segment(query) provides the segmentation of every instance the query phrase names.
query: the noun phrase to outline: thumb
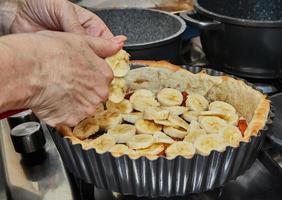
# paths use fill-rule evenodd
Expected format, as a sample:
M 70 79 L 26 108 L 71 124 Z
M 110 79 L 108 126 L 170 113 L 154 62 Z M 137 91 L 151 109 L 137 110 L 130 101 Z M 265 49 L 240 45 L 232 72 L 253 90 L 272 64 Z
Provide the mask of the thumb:
M 64 7 L 62 16 L 59 18 L 61 26 L 63 30 L 63 31 L 78 34 L 86 34 L 86 30 L 84 29 L 80 23 L 74 6 L 71 5 L 73 4 L 66 3 Z
M 127 38 L 125 36 L 121 35 L 119 36 L 117 36 L 110 39 L 109 40 L 98 37 L 85 36 L 85 38 L 88 44 L 95 53 L 100 57 L 105 58 L 111 56 L 115 54 L 120 50 L 121 50 L 124 45 L 124 41 L 125 42 Z

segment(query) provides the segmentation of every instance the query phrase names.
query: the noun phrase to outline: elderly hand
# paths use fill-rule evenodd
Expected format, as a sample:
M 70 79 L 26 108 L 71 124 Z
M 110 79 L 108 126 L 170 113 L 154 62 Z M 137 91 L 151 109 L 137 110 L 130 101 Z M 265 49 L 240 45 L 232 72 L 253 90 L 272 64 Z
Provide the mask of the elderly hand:
M 2 64 L 0 67 L 1 72 L 0 77 L 0 91 L 1 95 L 0 100 L 0 112 L 12 109 L 27 108 L 31 108 L 37 116 L 51 126 L 62 124 L 73 126 L 86 117 L 95 115 L 95 108 L 97 104 L 107 99 L 108 95 L 108 87 L 113 77 L 112 71 L 103 58 L 113 55 L 122 48 L 124 41 L 124 37 L 115 37 L 110 40 L 103 39 L 98 37 L 84 36 L 75 34 L 49 31 L 42 31 L 37 33 L 22 34 L 18 34 L 6 36 L 0 38 L 0 49 L 3 48 L 3 52 L 0 56 Z
M 36 32 L 36 31 L 47 30 L 63 31 L 68 32 L 79 34 L 85 34 L 96 37 L 101 37 L 107 39 L 112 38 L 113 35 L 104 23 L 98 16 L 93 13 L 78 6 L 66 0 L 21 0 L 18 9 L 15 19 L 12 24 L 10 28 L 11 33 Z

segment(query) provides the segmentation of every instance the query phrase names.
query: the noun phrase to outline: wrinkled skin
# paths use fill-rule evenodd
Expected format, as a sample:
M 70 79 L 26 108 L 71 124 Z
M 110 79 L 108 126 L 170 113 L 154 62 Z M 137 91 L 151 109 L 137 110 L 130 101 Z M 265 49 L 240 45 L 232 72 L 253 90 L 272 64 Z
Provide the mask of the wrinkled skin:
M 10 29 L 12 34 L 13 33 L 34 32 L 44 30 L 49 30 L 62 31 L 80 34 L 85 34 L 96 37 L 102 37 L 106 39 L 112 38 L 113 35 L 108 28 L 100 18 L 93 13 L 70 2 L 66 0 L 24 0 L 20 4 L 14 21 Z
M 36 33 L 21 34 L 6 36 L 0 39 L 0 44 L 9 47 L 14 57 L 14 62 L 11 66 L 10 70 L 22 75 L 12 79 L 8 77 L 6 82 L 13 91 L 18 91 L 4 97 L 15 103 L 8 109 L 21 108 L 31 108 L 37 116 L 51 126 L 55 126 L 62 124 L 73 126 L 86 117 L 95 115 L 95 106 L 101 102 L 106 100 L 108 96 L 108 86 L 113 78 L 112 70 L 108 65 L 103 58 L 111 55 L 120 50 L 123 44 L 123 37 L 117 37 L 110 40 L 106 40 L 102 38 L 87 36 L 81 36 L 70 33 L 66 33 L 49 31 L 44 31 Z M 5 96 L 5 90 L 2 94 Z
M 27 34 L 14 34 L 0 38 L 0 49 L 6 52 L 0 58 L 4 63 L 0 69 L 5 71 L 0 77 L 7 87 L 0 88 L 2 95 L 2 99 L 0 96 L 0 111 L 23 108 L 31 108 L 37 116 L 51 126 L 63 125 L 73 126 L 85 118 L 95 114 L 95 108 L 98 103 L 107 99 L 108 95 L 108 87 L 113 77 L 112 71 L 103 59 L 116 53 L 123 47 L 126 37 L 124 36 L 114 36 L 101 19 L 91 12 L 84 9 L 66 0 L 21 0 L 14 20 L 10 28 L 10 33 L 29 33 Z

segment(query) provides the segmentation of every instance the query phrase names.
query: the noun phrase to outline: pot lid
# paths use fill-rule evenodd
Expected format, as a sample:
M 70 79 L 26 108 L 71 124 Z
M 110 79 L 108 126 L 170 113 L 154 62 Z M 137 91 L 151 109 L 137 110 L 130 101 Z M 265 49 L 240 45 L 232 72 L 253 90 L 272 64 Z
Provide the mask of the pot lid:
M 202 14 L 206 15 L 206 16 L 222 22 L 240 25 L 246 26 L 261 27 L 282 27 L 282 0 L 194 0 L 194 6 L 197 11 Z

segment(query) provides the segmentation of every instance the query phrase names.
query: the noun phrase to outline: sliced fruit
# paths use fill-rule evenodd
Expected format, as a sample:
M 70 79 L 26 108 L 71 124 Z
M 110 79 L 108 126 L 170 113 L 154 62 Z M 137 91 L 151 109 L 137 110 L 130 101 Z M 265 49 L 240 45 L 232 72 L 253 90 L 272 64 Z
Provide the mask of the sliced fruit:
M 120 112 L 116 110 L 106 110 L 98 114 L 95 118 L 97 119 L 98 123 L 100 126 L 100 128 L 104 129 L 108 130 L 106 129 L 112 128 L 116 126 L 122 122 L 122 116 Z
M 225 144 L 223 139 L 220 135 L 216 134 L 206 134 L 197 138 L 194 145 L 195 145 L 197 152 L 202 155 L 205 156 L 209 155 L 212 150 L 215 150 L 221 152 L 225 150 Z
M 119 124 L 112 128 L 108 129 L 108 134 L 114 137 L 115 138 L 117 143 L 126 143 L 130 138 L 136 134 L 136 129 L 134 125 L 126 124 Z
M 158 92 L 157 97 L 158 101 L 164 106 L 176 106 L 181 105 L 182 101 L 183 101 L 183 97 L 180 91 L 176 90 L 177 89 L 168 88 L 164 88 Z
M 135 124 L 135 125 L 137 132 L 137 133 L 142 134 L 149 134 L 153 135 L 155 132 L 160 131 L 161 131 L 162 127 L 163 126 L 154 123 L 154 122 L 147 120 L 139 119 Z
M 194 120 L 198 120 L 199 112 L 197 111 L 185 111 L 182 116 L 186 121 L 191 122 Z
M 123 114 L 126 113 L 131 113 L 133 111 L 133 107 L 131 103 L 130 104 L 129 100 L 124 99 L 119 103 L 114 103 L 109 100 L 106 102 L 106 106 L 108 110 L 113 110 L 111 109 L 117 110 L 121 113 Z
M 153 134 L 154 140 L 155 138 L 155 143 L 158 143 L 171 144 L 175 142 L 173 139 L 164 133 L 160 131 L 156 132 Z
M 136 121 L 143 118 L 143 113 L 141 112 L 131 112 L 133 113 L 123 114 L 122 113 L 122 117 L 124 121 L 134 124 L 136 123 Z
M 237 125 L 243 137 L 244 137 L 244 133 L 248 126 L 248 124 L 246 120 L 247 119 L 241 118 L 240 118 Z
M 129 148 L 127 148 L 129 147 L 123 144 L 117 144 L 113 146 L 108 150 L 112 153 L 113 156 L 118 157 L 119 157 L 126 154 L 127 153 Z
M 94 118 L 86 118 L 86 119 L 82 121 L 77 125 L 74 127 L 73 132 L 74 136 L 82 140 L 88 138 L 90 136 L 95 134 L 99 130 L 99 126 L 98 121 Z
M 215 101 L 211 103 L 210 102 L 209 109 L 209 110 L 214 111 L 220 111 L 224 113 L 229 112 L 236 113 L 236 110 L 232 105 L 222 101 Z
M 230 146 L 235 147 L 239 146 L 240 140 L 241 142 L 242 136 L 240 131 L 236 126 L 230 125 L 225 127 L 221 129 L 220 128 L 220 133 L 219 133 L 222 137 L 225 143 Z
M 154 137 L 152 135 L 144 134 L 139 134 L 141 135 L 136 135 L 131 138 L 127 143 L 127 145 L 130 147 L 128 148 L 135 149 L 142 149 L 150 147 L 154 142 Z
M 189 124 L 184 120 L 178 116 L 177 115 L 169 114 L 168 121 L 169 121 L 178 126 L 187 130 L 189 128 Z
M 199 94 L 195 94 L 197 93 L 193 94 L 190 94 L 186 101 L 186 106 L 191 110 L 200 112 L 201 111 L 207 110 L 209 105 L 209 103 L 207 99 L 203 96 Z
M 110 85 L 109 92 L 109 100 L 115 103 L 119 103 L 124 99 L 125 95 L 125 94 L 122 88 L 112 85 Z
M 110 148 L 114 146 L 116 143 L 116 142 L 115 138 L 107 134 L 105 134 L 93 140 L 87 144 L 87 148 L 93 148 L 97 151 L 96 152 L 101 154 L 106 152 L 110 150 Z
M 131 95 L 129 99 L 132 104 L 133 102 L 135 99 L 135 98 L 146 97 L 153 97 L 154 99 L 154 95 L 150 90 L 144 89 L 141 89 L 137 90 Z
M 182 139 L 187 135 L 187 131 L 185 130 L 181 130 L 176 128 L 170 127 L 164 127 L 163 129 L 164 133 L 173 138 L 177 138 Z
M 113 71 L 114 76 L 117 77 L 123 77 L 127 74 L 130 69 L 129 62 L 129 55 L 126 51 L 122 50 L 121 49 L 118 53 L 112 56 L 105 59 L 105 61 L 109 64 Z
M 142 89 L 138 89 L 140 90 L 136 90 L 130 97 L 130 101 L 133 105 L 133 107 L 135 110 L 143 112 L 145 108 L 150 107 L 155 107 L 160 105 L 155 99 L 154 95 L 150 90 Z
M 182 156 L 186 158 L 191 158 L 193 157 L 195 153 L 195 149 L 193 144 L 188 142 L 183 141 L 179 141 L 174 143 L 167 148 L 165 152 L 168 159 L 172 159 L 176 157 L 177 156 Z
M 138 154 L 143 156 L 150 155 L 156 155 L 163 151 L 165 148 L 163 144 L 154 144 L 149 147 L 145 149 L 141 149 L 136 151 Z
M 149 120 L 163 120 L 167 119 L 169 115 L 169 111 L 167 110 L 165 110 L 159 107 L 148 107 L 144 109 L 144 113 L 143 118 Z
M 206 134 L 205 130 L 203 129 L 201 129 L 200 124 L 196 121 L 192 121 L 190 124 L 188 131 L 188 134 L 185 136 L 184 141 L 185 141 L 189 142 L 194 143 L 197 138 L 202 135 Z
M 210 134 L 214 134 L 219 133 L 219 130 L 227 125 L 226 121 L 218 117 L 212 116 L 201 116 L 203 117 L 199 117 L 199 121 L 201 126 L 206 132 Z
M 215 116 L 225 120 L 228 124 L 231 124 L 236 125 L 238 121 L 238 115 L 234 112 L 225 112 L 217 110 L 213 110 L 215 111 L 203 111 L 199 113 L 199 116 Z
M 161 108 L 165 110 L 168 110 L 171 114 L 179 116 L 180 115 L 181 115 L 188 110 L 188 108 L 184 106 L 162 106 Z
M 170 121 L 166 120 L 154 120 L 155 123 L 161 125 L 165 126 L 178 128 L 180 126 L 178 126 Z

